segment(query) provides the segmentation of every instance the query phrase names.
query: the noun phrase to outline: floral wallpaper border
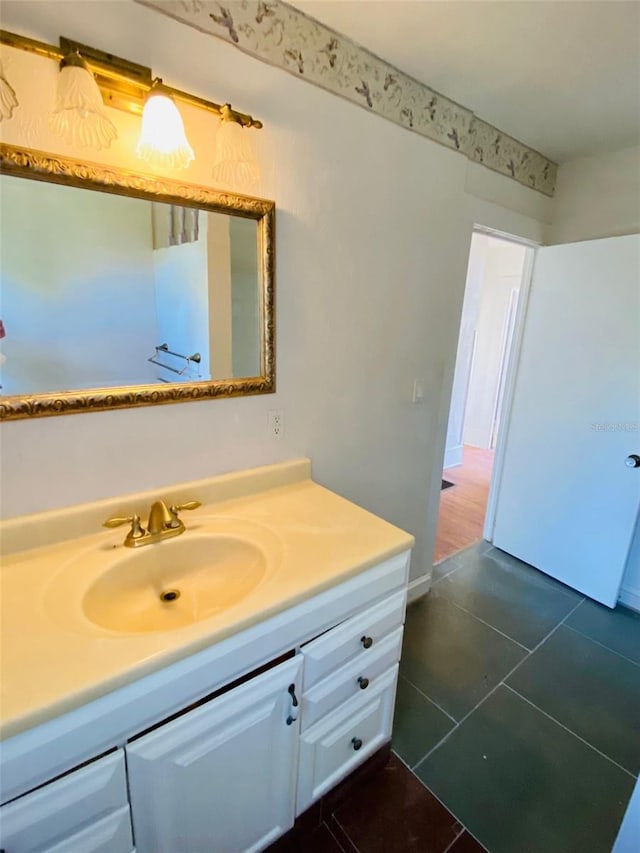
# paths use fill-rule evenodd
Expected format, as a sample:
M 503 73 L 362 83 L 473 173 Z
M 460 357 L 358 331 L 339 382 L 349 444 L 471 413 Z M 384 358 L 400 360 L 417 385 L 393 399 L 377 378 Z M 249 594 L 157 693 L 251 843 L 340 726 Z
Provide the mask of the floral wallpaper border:
M 251 55 L 300 77 L 427 138 L 460 152 L 470 159 L 548 196 L 554 196 L 557 165 L 536 151 L 485 122 L 471 111 L 424 85 L 340 34 L 280 0 L 134 0 L 197 29 L 228 41 Z

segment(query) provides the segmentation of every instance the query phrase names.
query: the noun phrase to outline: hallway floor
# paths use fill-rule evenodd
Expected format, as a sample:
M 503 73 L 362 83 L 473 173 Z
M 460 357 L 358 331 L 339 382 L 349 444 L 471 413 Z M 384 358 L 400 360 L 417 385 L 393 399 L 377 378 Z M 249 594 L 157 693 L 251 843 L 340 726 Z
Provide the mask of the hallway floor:
M 492 853 L 609 853 L 640 768 L 640 615 L 621 607 L 611 612 L 483 541 L 435 567 L 432 592 L 408 608 L 392 748 L 458 820 Z
M 494 451 L 470 446 L 464 446 L 462 465 L 447 469 L 443 473 L 443 477 L 456 485 L 442 491 L 433 560 L 436 563 L 456 553 L 480 540 L 482 536 L 494 456 Z

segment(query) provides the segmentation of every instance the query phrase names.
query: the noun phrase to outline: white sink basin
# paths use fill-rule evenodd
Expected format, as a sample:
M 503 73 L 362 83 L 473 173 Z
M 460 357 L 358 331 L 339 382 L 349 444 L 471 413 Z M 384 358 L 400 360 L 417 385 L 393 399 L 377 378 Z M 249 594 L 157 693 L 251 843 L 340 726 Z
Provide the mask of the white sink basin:
M 43 599 L 44 607 L 49 617 L 64 624 L 67 629 L 80 629 L 88 622 L 110 632 L 133 634 L 172 631 L 211 618 L 237 605 L 271 576 L 281 560 L 281 542 L 266 527 L 231 521 L 224 524 L 202 524 L 178 537 L 132 549 L 111 545 L 102 545 L 86 550 L 67 562 L 49 584 Z
M 267 572 L 267 561 L 264 552 L 251 543 L 231 536 L 209 536 L 189 537 L 185 533 L 178 539 L 149 545 L 124 555 L 92 584 L 84 596 L 81 607 L 89 620 L 110 630 L 130 633 L 172 630 L 208 618 L 236 604 L 257 587 Z

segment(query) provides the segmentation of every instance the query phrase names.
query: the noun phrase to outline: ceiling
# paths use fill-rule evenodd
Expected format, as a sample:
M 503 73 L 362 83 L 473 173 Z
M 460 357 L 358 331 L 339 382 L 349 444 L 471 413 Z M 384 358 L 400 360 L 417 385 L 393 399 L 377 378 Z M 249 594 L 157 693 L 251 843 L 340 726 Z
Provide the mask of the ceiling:
M 412 76 L 477 113 L 480 117 L 558 162 L 640 144 L 640 2 L 636 0 L 288 0 L 292 5 L 354 40 Z

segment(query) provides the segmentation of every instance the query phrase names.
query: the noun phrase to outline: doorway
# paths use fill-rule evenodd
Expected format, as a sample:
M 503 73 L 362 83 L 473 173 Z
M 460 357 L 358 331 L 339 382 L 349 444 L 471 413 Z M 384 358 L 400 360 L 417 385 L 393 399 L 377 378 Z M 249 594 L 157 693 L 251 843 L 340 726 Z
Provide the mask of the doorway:
M 509 381 L 527 296 L 534 251 L 533 246 L 514 237 L 476 227 L 472 235 L 449 415 L 438 523 L 434 553 L 434 564 L 482 540 L 491 503 L 491 488 L 498 466 L 496 457 L 500 444 L 500 428 L 509 400 Z

